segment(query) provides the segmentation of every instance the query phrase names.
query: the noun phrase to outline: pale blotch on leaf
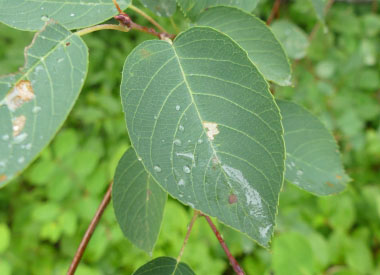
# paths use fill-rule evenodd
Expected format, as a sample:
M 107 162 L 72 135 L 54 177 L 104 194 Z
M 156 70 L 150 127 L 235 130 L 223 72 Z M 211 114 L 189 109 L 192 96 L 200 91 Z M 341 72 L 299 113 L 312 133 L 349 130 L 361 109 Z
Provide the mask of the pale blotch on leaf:
M 22 131 L 25 125 L 26 121 L 26 117 L 23 115 L 20 116 L 16 117 L 12 120 L 13 137 L 19 136 Z
M 219 134 L 219 132 L 218 127 L 217 129 L 218 124 L 211 122 L 203 122 L 203 127 L 207 129 L 207 131 L 206 133 L 209 139 L 210 140 L 214 140 L 214 136 L 218 134 Z
M 14 87 L 7 95 L 0 105 L 6 104 L 7 105 L 9 110 L 13 112 L 14 111 L 25 103 L 31 100 L 35 97 L 33 89 L 31 84 L 30 81 L 24 80 L 22 80 L 17 83 Z

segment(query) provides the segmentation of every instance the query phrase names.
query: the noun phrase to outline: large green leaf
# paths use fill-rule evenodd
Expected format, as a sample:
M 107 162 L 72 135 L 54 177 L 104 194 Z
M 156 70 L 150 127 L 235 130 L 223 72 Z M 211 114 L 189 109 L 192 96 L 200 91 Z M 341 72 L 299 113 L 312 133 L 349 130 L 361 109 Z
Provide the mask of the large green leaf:
M 176 0 L 140 0 L 144 6 L 148 8 L 158 15 L 159 16 L 163 16 L 168 17 L 175 13 L 177 5 Z
M 264 75 L 264 77 L 281 85 L 291 85 L 291 69 L 286 55 L 282 47 L 279 42 L 265 23 L 256 17 L 239 9 L 230 7 L 216 7 L 209 9 L 202 13 L 197 23 L 198 25 L 209 26 L 214 28 L 228 35 L 247 52 L 250 59 Z
M 299 105 L 287 101 L 279 100 L 276 102 L 280 108 L 285 135 L 284 133 L 286 149 L 286 171 L 285 178 L 292 183 L 305 190 L 318 195 L 328 195 L 342 191 L 345 187 L 349 179 L 342 166 L 338 149 L 336 142 L 333 137 L 319 120 Z
M 287 55 L 291 58 L 296 59 L 300 59 L 306 56 L 307 52 L 307 48 L 309 47 L 309 42 L 308 38 L 306 34 L 303 30 L 293 23 L 289 21 L 285 20 L 276 20 L 271 26 L 273 31 L 276 36 L 280 40 L 286 51 Z
M 224 6 L 237 7 L 250 12 L 255 8 L 259 0 L 177 0 L 178 3 L 185 15 L 192 20 L 196 20 L 200 13 L 201 13 L 208 8 L 218 6 Z M 225 18 L 228 18 L 227 14 Z
M 87 0 L 83 1 L 63 0 L 58 1 L 56 0 L 0 0 L 0 22 L 21 30 L 35 31 L 41 29 L 46 21 L 48 21 L 50 17 L 69 29 L 81 28 L 97 24 L 106 20 L 118 13 L 112 1 L 113 0 Z M 126 9 L 132 0 L 117 0 L 122 9 Z
M 195 274 L 187 264 L 183 263 L 177 263 L 176 259 L 168 257 L 159 257 L 145 264 L 133 273 L 133 275 L 193 275 Z
M 263 245 L 268 245 L 274 225 L 279 193 L 283 182 L 284 156 L 283 130 L 281 125 L 279 111 L 264 79 L 248 58 L 247 54 L 229 37 L 213 29 L 206 27 L 194 27 L 179 35 L 173 43 L 169 41 L 147 41 L 141 44 L 129 55 L 124 66 L 121 93 L 128 129 L 132 143 L 147 170 L 165 190 L 178 200 L 220 220 L 224 223 L 246 234 Z
M 83 40 L 60 25 L 53 22 L 48 22 L 44 29 L 36 34 L 32 43 L 25 51 L 26 64 L 17 74 L 0 77 L 0 186 L 14 177 L 28 165 L 51 140 L 66 118 L 75 103 L 86 77 L 88 62 L 88 50 Z
M 114 209 L 117 220 L 125 236 L 134 244 L 147 252 L 151 252 L 156 242 L 160 229 L 167 195 L 148 173 L 145 170 L 141 162 L 139 161 L 133 148 L 129 148 L 121 159 L 116 170 L 113 187 L 112 194 Z

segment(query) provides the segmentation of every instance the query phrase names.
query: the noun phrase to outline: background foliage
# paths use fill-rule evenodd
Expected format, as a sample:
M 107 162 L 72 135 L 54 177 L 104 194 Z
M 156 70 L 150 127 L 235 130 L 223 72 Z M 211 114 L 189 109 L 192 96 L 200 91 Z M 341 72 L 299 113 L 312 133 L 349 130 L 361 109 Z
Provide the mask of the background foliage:
M 227 227 L 221 230 L 232 251 L 248 274 L 269 274 L 271 270 L 278 274 L 380 274 L 380 63 L 380 15 L 371 11 L 371 4 L 350 4 L 338 2 L 334 4 L 326 19 L 326 28 L 320 27 L 306 51 L 305 59 L 292 61 L 295 87 L 272 87 L 277 97 L 296 101 L 318 116 L 334 134 L 340 145 L 347 172 L 353 180 L 341 195 L 319 199 L 286 183 L 280 197 L 280 205 L 276 231 L 270 252 L 260 247 Z M 118 33 L 111 31 L 103 31 L 83 37 L 90 50 L 90 65 L 88 77 L 81 95 L 64 127 L 53 142 L 23 175 L 16 180 L 20 184 L 11 184 L 0 191 L 0 274 L 64 274 L 113 174 L 118 161 L 128 146 L 124 118 L 120 104 L 119 87 L 123 62 L 130 51 L 141 42 L 152 38 L 140 33 Z M 133 246 L 123 237 L 110 205 L 92 239 L 77 274 L 129 274 L 151 258 Z M 200 218 L 195 225 L 182 259 L 199 274 L 233 274 L 218 243 L 204 220 Z M 169 198 L 165 211 L 161 233 L 153 256 L 176 256 L 182 243 L 191 214 L 190 210 Z M 13 30 L 1 24 L 0 29 L 0 75 L 16 70 L 23 62 L 23 48 L 32 40 L 32 34 Z M 295 0 L 281 6 L 280 17 L 296 24 L 308 35 L 317 21 L 312 5 L 302 0 Z M 254 12 L 264 20 L 268 17 L 273 1 L 262 0 Z M 180 29 L 186 23 L 178 10 L 174 18 Z M 173 32 L 169 19 L 160 19 L 163 25 Z M 139 18 L 138 23 L 148 24 Z

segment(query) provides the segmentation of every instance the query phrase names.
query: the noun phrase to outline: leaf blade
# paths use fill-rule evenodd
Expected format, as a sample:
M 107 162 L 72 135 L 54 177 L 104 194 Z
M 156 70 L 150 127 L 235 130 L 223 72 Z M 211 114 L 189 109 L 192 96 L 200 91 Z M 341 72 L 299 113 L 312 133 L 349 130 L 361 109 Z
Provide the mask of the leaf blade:
M 337 144 L 333 137 L 321 122 L 310 113 L 300 106 L 292 102 L 281 100 L 277 100 L 283 119 L 284 135 L 287 153 L 285 178 L 300 188 L 317 195 L 328 195 L 340 192 L 344 189 L 349 179 L 345 172 L 341 163 Z
M 176 10 L 177 4 L 175 0 L 140 0 L 143 5 L 159 16 L 169 17 L 173 15 L 174 14 Z
M 86 27 L 102 22 L 117 14 L 117 11 L 112 2 L 103 0 L 99 1 L 92 0 L 86 1 L 77 1 L 77 2 L 65 0 L 59 1 L 59 2 L 51 0 L 19 0 L 15 1 L 11 0 L 4 0 L 0 2 L 0 22 L 19 30 L 34 31 L 40 30 L 48 19 L 54 19 L 68 29 L 74 29 Z M 123 9 L 127 8 L 131 1 L 129 0 L 119 0 L 120 7 Z
M 200 25 L 212 27 L 228 35 L 247 52 L 249 57 L 252 61 L 268 80 L 273 81 L 284 86 L 291 85 L 291 68 L 287 57 L 280 43 L 263 21 L 252 15 L 239 9 L 230 7 L 215 7 L 207 10 L 201 14 L 197 24 Z
M 267 245 L 273 230 L 279 191 L 282 185 L 284 161 L 284 150 L 279 112 L 268 89 L 267 83 L 249 60 L 245 52 L 228 37 L 208 27 L 196 27 L 179 35 L 173 44 L 163 41 L 148 41 L 141 44 L 128 56 L 123 71 L 121 90 L 122 100 L 132 144 L 147 170 L 166 191 L 180 201 L 218 219 L 253 238 L 263 245 Z
M 88 50 L 83 40 L 60 25 L 50 21 L 43 30 L 37 33 L 32 43 L 26 50 L 26 62 L 25 67 L 15 75 L 4 76 L 0 78 L 0 119 L 1 123 L 0 128 L 0 149 L 4 154 L 0 160 L 0 174 L 4 175 L 0 183 L 0 187 L 10 180 L 28 166 L 28 165 L 51 140 L 66 118 L 73 106 L 83 85 L 87 73 L 88 59 Z
M 202 12 L 208 8 L 218 6 L 222 6 L 237 7 L 243 10 L 250 12 L 255 8 L 259 0 L 221 0 L 177 0 L 178 3 L 185 15 L 194 21 Z
M 115 214 L 119 225 L 127 238 L 134 244 L 148 253 L 152 252 L 158 237 L 161 226 L 167 195 L 161 188 L 145 170 L 143 166 L 137 158 L 136 154 L 133 148 L 129 148 L 120 160 L 115 173 L 112 195 Z
M 135 275 L 169 275 L 167 274 L 176 275 L 193 275 L 195 274 L 187 264 L 183 263 L 182 262 L 177 264 L 177 262 L 174 258 L 166 257 L 160 257 L 150 261 L 142 266 L 132 274 Z

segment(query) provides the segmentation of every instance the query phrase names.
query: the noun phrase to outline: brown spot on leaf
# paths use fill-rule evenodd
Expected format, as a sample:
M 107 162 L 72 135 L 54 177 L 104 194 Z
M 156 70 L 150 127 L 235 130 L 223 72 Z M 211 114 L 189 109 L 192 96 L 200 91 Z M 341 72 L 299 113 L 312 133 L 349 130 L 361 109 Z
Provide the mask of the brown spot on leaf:
M 149 201 L 150 197 L 150 196 L 152 193 L 153 192 L 149 189 L 147 189 L 146 197 L 146 201 Z
M 151 52 L 147 51 L 149 50 L 143 49 L 141 51 L 140 49 L 140 54 L 141 54 L 143 58 L 149 58 L 147 57 L 151 56 Z
M 68 42 L 64 45 L 69 46 L 70 46 L 70 44 L 72 43 Z
M 26 117 L 23 115 L 16 117 L 12 120 L 12 124 L 13 136 L 15 137 L 19 135 L 22 131 L 25 125 L 26 121 Z
M 4 182 L 7 178 L 8 177 L 4 174 L 1 174 L 0 177 L 0 182 Z
M 342 176 L 338 175 L 336 175 L 336 178 L 339 180 L 343 179 L 342 178 Z
M 25 103 L 31 100 L 35 97 L 33 89 L 30 81 L 26 80 L 20 80 L 6 96 L 3 102 L 7 105 L 9 110 L 13 112 L 14 111 Z
M 203 127 L 207 129 L 207 131 L 206 133 L 209 139 L 210 140 L 214 140 L 214 136 L 218 134 L 219 134 L 219 132 L 218 127 L 217 129 L 218 124 L 211 122 L 203 122 Z
M 333 186 L 335 185 L 330 182 L 326 182 L 326 184 L 330 187 L 335 187 Z
M 229 203 L 229 204 L 233 204 L 237 202 L 238 199 L 236 195 L 235 194 L 231 194 L 228 199 Z

